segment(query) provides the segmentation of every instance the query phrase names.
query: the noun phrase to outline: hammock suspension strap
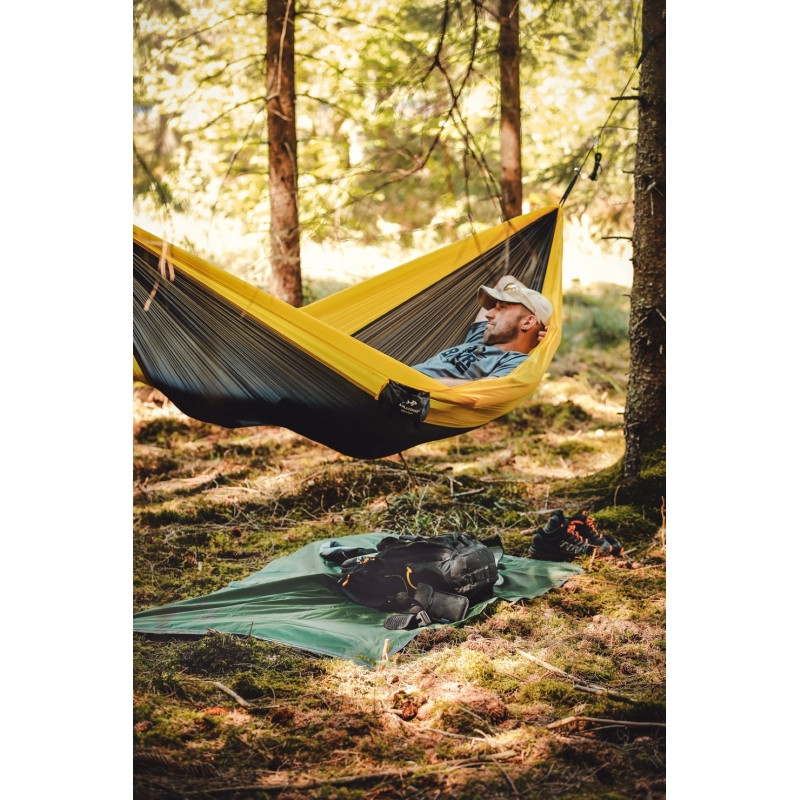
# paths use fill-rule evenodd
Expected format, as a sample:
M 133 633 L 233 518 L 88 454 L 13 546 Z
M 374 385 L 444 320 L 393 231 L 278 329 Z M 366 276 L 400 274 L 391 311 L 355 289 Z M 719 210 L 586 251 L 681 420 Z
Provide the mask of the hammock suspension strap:
M 651 37 L 645 46 L 623 89 L 618 96 L 612 98 L 615 102 L 605 122 L 601 128 L 590 149 L 579 166 L 574 168 L 574 174 L 561 199 L 559 204 L 563 206 L 574 186 L 592 150 L 594 150 L 594 167 L 592 173 L 588 176 L 590 180 L 596 181 L 602 170 L 600 163 L 602 155 L 595 149 L 599 143 L 600 137 L 607 126 L 621 100 L 639 99 L 638 96 L 625 96 L 625 92 L 653 44 L 658 37 Z

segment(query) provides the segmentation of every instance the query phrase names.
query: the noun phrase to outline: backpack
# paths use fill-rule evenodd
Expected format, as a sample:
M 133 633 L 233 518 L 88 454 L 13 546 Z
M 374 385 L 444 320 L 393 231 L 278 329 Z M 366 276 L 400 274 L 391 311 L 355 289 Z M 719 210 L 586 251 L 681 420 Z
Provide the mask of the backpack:
M 497 565 L 502 553 L 499 537 L 484 543 L 464 533 L 450 533 L 432 537 L 408 536 L 387 536 L 378 543 L 375 550 L 330 548 L 320 555 L 341 564 L 342 572 L 337 584 L 344 595 L 356 603 L 380 610 L 402 612 L 389 615 L 383 625 L 390 629 L 405 629 L 421 627 L 434 622 L 455 622 L 465 619 L 471 604 L 490 598 L 499 576 Z

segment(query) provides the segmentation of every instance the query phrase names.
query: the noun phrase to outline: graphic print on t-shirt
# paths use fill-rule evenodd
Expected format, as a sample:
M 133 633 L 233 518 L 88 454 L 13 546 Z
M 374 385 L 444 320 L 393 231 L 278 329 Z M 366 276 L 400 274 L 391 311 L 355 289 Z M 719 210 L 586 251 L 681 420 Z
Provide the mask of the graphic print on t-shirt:
M 477 360 L 482 348 L 480 345 L 466 348 L 463 345 L 450 348 L 440 353 L 440 359 L 453 365 L 457 372 L 462 376 L 468 374 L 472 366 Z

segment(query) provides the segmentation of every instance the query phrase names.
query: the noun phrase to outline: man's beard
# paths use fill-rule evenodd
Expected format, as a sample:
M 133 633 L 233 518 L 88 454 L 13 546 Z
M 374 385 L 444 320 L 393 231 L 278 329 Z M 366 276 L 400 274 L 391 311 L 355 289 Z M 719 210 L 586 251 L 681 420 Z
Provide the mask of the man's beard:
M 517 327 L 520 320 L 510 321 L 506 320 L 500 324 L 494 323 L 493 327 L 490 328 L 488 323 L 483 335 L 483 343 L 489 345 L 504 344 L 514 340 L 518 332 Z

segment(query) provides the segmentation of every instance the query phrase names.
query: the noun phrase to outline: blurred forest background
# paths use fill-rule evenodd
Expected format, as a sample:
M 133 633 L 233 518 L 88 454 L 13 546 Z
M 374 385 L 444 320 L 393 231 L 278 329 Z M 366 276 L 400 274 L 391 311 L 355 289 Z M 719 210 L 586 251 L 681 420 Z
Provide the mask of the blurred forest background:
M 357 0 L 297 1 L 294 28 L 297 144 L 298 208 L 303 276 L 318 278 L 316 290 L 304 279 L 304 293 L 326 292 L 500 221 L 500 79 L 498 65 L 499 3 L 468 0 L 401 0 L 391 3 Z M 266 71 L 266 21 L 264 0 L 201 0 L 190 5 L 167 0 L 134 1 L 134 221 L 261 287 L 270 285 L 270 222 Z M 577 170 L 580 174 L 567 202 L 565 277 L 581 274 L 570 258 L 590 257 L 592 266 L 582 274 L 629 283 L 637 103 L 619 99 L 632 76 L 642 50 L 640 4 L 631 0 L 572 0 L 519 5 L 522 210 L 558 203 Z M 589 180 L 593 151 L 603 154 L 597 181 Z

